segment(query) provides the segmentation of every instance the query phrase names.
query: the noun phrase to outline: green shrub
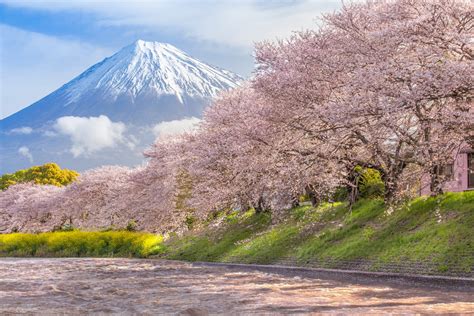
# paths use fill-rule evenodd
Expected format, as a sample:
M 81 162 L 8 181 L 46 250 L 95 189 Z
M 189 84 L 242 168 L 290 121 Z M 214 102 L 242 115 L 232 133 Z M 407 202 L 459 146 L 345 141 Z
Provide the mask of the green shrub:
M 303 194 L 305 195 L 300 195 L 298 199 L 300 203 L 301 202 L 309 202 L 311 200 L 309 195 L 307 194 Z
M 132 221 L 129 221 L 126 227 L 126 230 L 132 232 L 137 231 L 137 224 L 135 220 L 130 220 Z
M 226 213 L 225 219 L 227 223 L 237 223 L 239 220 L 239 216 L 240 212 L 238 211 L 232 211 L 227 214 Z M 251 209 L 253 213 L 254 211 L 255 213 L 254 209 Z
M 0 256 L 26 256 L 49 257 L 145 257 L 162 252 L 162 237 L 154 234 L 124 231 L 94 232 L 77 231 L 62 231 L 36 234 L 16 233 L 0 235 Z
M 374 169 L 370 168 L 365 168 L 357 167 L 356 170 L 359 175 L 359 188 L 358 186 L 360 197 L 363 198 L 372 198 L 383 197 L 385 188 L 381 176 L 380 172 Z
M 364 238 L 365 236 L 366 240 L 370 241 L 374 235 L 375 234 L 375 230 L 371 227 L 368 227 L 363 230 Z
M 335 202 L 340 202 L 347 201 L 349 193 L 348 192 L 347 187 L 338 187 L 335 191 L 332 197 L 332 200 Z
M 189 230 L 193 229 L 194 225 L 195 224 L 197 220 L 194 216 L 190 215 L 187 215 L 185 221 L 185 223 L 187 227 Z
M 20 170 L 12 174 L 5 174 L 0 177 L 0 190 L 6 190 L 10 186 L 18 183 L 31 182 L 38 184 L 61 186 L 67 185 L 76 180 L 79 175 L 76 171 L 65 169 L 61 169 L 56 163 L 47 163 L 40 166 L 34 166 L 28 169 Z

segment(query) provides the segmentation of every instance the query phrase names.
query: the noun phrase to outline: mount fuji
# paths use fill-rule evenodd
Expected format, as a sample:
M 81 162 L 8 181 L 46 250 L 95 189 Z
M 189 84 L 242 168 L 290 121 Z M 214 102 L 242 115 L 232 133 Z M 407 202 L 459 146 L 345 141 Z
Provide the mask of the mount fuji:
M 0 152 L 2 159 L 0 166 L 0 172 L 9 172 L 32 165 L 52 161 L 57 162 L 65 167 L 82 170 L 105 164 L 135 165 L 142 161 L 141 150 L 152 142 L 159 132 L 166 132 L 165 127 L 175 128 L 198 121 L 204 109 L 219 92 L 237 87 L 242 78 L 234 73 L 209 65 L 192 57 L 170 44 L 138 40 L 115 54 L 94 65 L 75 78 L 47 96 L 18 112 L 0 121 Z

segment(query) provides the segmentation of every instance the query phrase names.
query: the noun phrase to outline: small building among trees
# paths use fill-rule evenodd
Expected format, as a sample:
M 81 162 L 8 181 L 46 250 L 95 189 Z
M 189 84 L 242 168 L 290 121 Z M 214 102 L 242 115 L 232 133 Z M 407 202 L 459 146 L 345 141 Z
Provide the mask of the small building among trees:
M 443 185 L 443 191 L 450 192 L 459 192 L 469 190 L 474 190 L 474 150 L 469 147 L 465 147 L 455 154 L 454 162 L 446 165 L 442 168 L 441 172 L 446 179 L 445 183 Z M 432 191 L 430 187 L 429 177 L 423 177 L 420 195 L 430 195 Z

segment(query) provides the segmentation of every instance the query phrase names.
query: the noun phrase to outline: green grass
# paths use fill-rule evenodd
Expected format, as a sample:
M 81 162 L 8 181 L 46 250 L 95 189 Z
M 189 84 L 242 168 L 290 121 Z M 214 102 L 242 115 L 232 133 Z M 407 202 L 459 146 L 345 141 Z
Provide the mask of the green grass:
M 369 260 L 379 264 L 398 262 L 428 262 L 437 268 L 438 273 L 448 272 L 454 269 L 473 273 L 474 259 L 474 191 L 459 193 L 448 193 L 436 198 L 421 197 L 400 206 L 390 214 L 386 211 L 383 201 L 379 199 L 362 200 L 355 204 L 351 213 L 345 203 L 324 204 L 315 209 L 309 206 L 301 206 L 288 211 L 287 221 L 273 226 L 269 214 L 253 215 L 232 213 L 232 217 L 225 226 L 215 230 L 208 228 L 198 231 L 193 231 L 183 237 L 175 237 L 166 242 L 167 250 L 164 257 L 192 261 L 227 261 L 251 263 L 274 263 L 289 257 L 298 262 L 325 261 L 330 262 L 336 260 L 340 261 Z
M 34 234 L 16 233 L 0 235 L 0 257 L 111 257 L 146 257 L 160 253 L 163 249 L 162 244 L 162 236 L 145 233 L 122 231 L 92 232 L 80 231 L 71 231 L 69 232 L 53 232 Z
M 242 217 L 238 218 L 232 213 L 231 218 L 227 217 L 228 226 L 221 230 L 214 231 L 210 230 L 201 234 L 190 234 L 183 237 L 176 238 L 172 238 L 166 244 L 166 256 L 171 259 L 182 259 L 190 261 L 223 261 L 228 254 L 230 250 L 234 249 L 235 245 L 253 236 L 257 233 L 267 228 L 270 222 L 270 218 L 269 214 L 250 215 L 245 212 Z

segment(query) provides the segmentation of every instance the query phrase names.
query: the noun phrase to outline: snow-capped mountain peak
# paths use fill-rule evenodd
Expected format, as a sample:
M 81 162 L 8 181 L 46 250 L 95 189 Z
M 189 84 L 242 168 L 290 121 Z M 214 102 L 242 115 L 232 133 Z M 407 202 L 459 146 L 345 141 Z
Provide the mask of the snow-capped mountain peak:
M 106 164 L 135 165 L 142 162 L 140 151 L 153 142 L 155 137 L 155 126 L 161 123 L 197 120 L 219 91 L 230 89 L 237 86 L 242 78 L 230 72 L 209 65 L 192 57 L 170 44 L 138 40 L 91 67 L 58 89 L 22 110 L 0 121 L 0 135 L 3 135 L 0 144 L 0 172 L 10 172 L 30 166 L 33 158 L 35 164 L 54 161 L 65 167 L 82 170 Z M 78 152 L 84 152 L 85 148 L 95 148 L 90 156 L 79 156 Z M 101 143 L 100 150 L 94 147 L 97 142 Z M 106 136 L 113 132 L 112 142 Z
M 149 42 L 141 40 L 137 41 L 125 47 L 112 56 L 93 66 L 69 83 L 64 88 L 70 103 L 76 101 L 85 91 L 89 92 L 97 90 L 107 94 L 111 97 L 116 97 L 120 95 L 128 95 L 134 98 L 141 94 L 175 95 L 182 104 L 184 96 L 197 96 L 207 98 L 212 98 L 221 90 L 235 87 L 237 82 L 241 80 L 239 76 L 209 65 L 194 58 L 170 44 L 157 42 Z

